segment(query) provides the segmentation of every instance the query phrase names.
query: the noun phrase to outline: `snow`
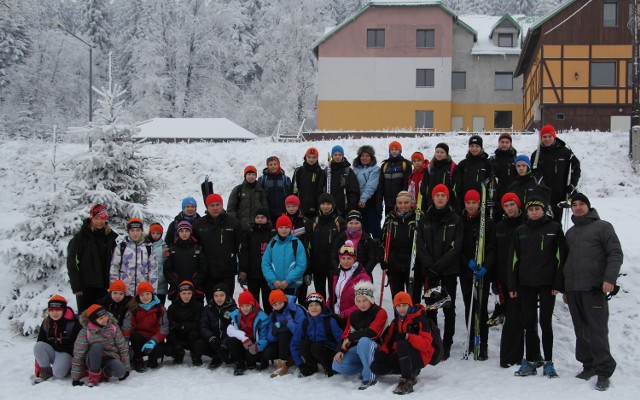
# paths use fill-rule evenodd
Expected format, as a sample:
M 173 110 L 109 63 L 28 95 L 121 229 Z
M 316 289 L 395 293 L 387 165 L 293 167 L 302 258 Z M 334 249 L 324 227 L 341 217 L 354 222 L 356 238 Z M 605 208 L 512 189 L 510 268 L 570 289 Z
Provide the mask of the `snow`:
M 240 126 L 225 118 L 155 118 L 140 125 L 141 130 L 136 137 L 151 139 L 169 139 L 222 140 L 249 140 L 257 138 L 257 136 Z
M 640 388 L 640 352 L 636 351 L 640 338 L 640 298 L 635 290 L 640 284 L 640 248 L 637 244 L 637 222 L 640 218 L 640 210 L 637 206 L 640 190 L 640 177 L 634 173 L 627 160 L 628 133 L 570 132 L 558 136 L 570 145 L 581 162 L 582 174 L 580 189 L 587 194 L 602 218 L 613 223 L 622 243 L 625 259 L 619 283 L 623 289 L 610 303 L 610 344 L 619 366 L 612 378 L 612 386 L 606 395 L 593 390 L 594 378 L 587 382 L 573 378 L 581 367 L 574 357 L 575 340 L 568 309 L 558 297 L 554 314 L 554 361 L 560 378 L 552 380 L 540 375 L 524 378 L 513 377 L 514 368 L 502 369 L 498 364 L 500 328 L 491 328 L 489 336 L 489 360 L 485 362 L 461 361 L 464 327 L 462 302 L 458 290 L 457 327 L 451 358 L 435 367 L 428 366 L 421 373 L 412 398 L 485 399 L 496 397 L 525 399 L 558 398 L 570 400 L 600 399 L 607 396 L 619 399 L 635 399 Z M 297 372 L 281 378 L 270 379 L 267 372 L 248 372 L 245 376 L 235 377 L 228 366 L 215 371 L 191 367 L 187 356 L 186 365 L 174 366 L 168 359 L 160 369 L 140 374 L 133 372 L 127 381 L 105 384 L 97 388 L 72 388 L 70 380 L 55 380 L 32 387 L 29 377 L 33 370 L 33 337 L 16 336 L 8 330 L 7 320 L 0 320 L 0 380 L 5 398 L 48 398 L 85 399 L 95 394 L 118 398 L 153 399 L 215 396 L 242 400 L 258 397 L 263 400 L 301 397 L 301 393 L 322 399 L 331 398 L 376 399 L 390 396 L 399 376 L 382 377 L 377 385 L 363 392 L 357 391 L 358 377 L 335 376 L 329 379 L 320 374 L 307 378 L 297 378 Z M 323 154 L 340 142 L 349 160 L 354 157 L 359 146 L 366 144 L 374 146 L 380 161 L 385 158 L 387 145 L 393 138 L 294 143 L 275 143 L 263 138 L 245 143 L 188 143 L 145 145 L 141 151 L 151 159 L 152 173 L 164 179 L 165 183 L 150 194 L 149 211 L 166 215 L 165 223 L 178 212 L 182 197 L 194 195 L 203 211 L 199 186 L 205 174 L 211 174 L 215 189 L 226 201 L 233 186 L 241 182 L 243 168 L 250 163 L 261 169 L 269 155 L 277 155 L 288 175 L 301 163 L 305 149 L 313 145 Z M 0 149 L 0 185 L 5 188 L 0 194 L 0 227 L 7 228 L 24 217 L 16 211 L 22 203 L 34 199 L 49 188 L 23 181 L 23 177 L 50 167 L 51 151 L 47 143 L 22 142 L 4 142 Z M 453 135 L 400 139 L 406 155 L 420 149 L 430 158 L 437 143 L 448 142 L 454 160 L 459 161 L 466 152 L 468 135 Z M 536 135 L 515 135 L 513 142 L 516 149 L 529 155 L 537 147 Z M 58 150 L 59 160 L 70 159 L 83 149 L 77 145 L 61 145 Z M 1 263 L 0 272 L 5 278 L 0 286 L 0 308 L 4 308 L 10 279 Z M 486 134 L 483 138 L 487 152 L 493 152 L 499 136 Z M 387 289 L 383 305 L 391 313 L 391 300 Z M 74 302 L 69 289 L 63 294 Z M 379 283 L 380 270 L 376 269 L 374 276 Z
M 521 50 L 519 45 L 521 37 L 525 35 L 530 24 L 527 18 L 521 15 L 512 16 L 521 26 L 520 34 L 514 40 L 515 47 L 509 48 L 496 46 L 490 36 L 495 24 L 503 17 L 501 16 L 475 15 L 461 15 L 460 19 L 478 32 L 477 41 L 472 48 L 472 55 L 519 55 Z

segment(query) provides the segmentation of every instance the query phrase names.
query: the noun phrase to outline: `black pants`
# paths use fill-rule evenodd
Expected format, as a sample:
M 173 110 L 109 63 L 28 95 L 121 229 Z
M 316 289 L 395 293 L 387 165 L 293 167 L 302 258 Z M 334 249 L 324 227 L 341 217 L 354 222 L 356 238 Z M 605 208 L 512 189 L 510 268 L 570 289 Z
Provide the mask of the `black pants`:
M 316 292 L 321 294 L 327 300 L 327 286 L 330 292 L 334 289 L 332 288 L 333 282 L 333 278 L 330 274 L 326 275 L 319 273 L 313 272 L 313 278 L 314 288 Z
M 405 340 L 401 340 L 396 343 L 397 352 L 390 354 L 380 351 L 376 352 L 375 356 L 370 368 L 373 373 L 377 375 L 400 374 L 402 378 L 410 379 L 417 375 L 420 370 L 425 366 L 419 351 L 414 348 Z
M 307 307 L 306 298 L 308 290 L 308 287 L 303 281 L 302 284 L 296 289 L 297 303 L 301 305 L 306 308 Z
M 236 283 L 235 277 L 231 277 L 219 278 L 208 278 L 205 282 L 204 286 L 205 292 L 205 298 L 207 299 L 207 303 L 212 300 L 213 294 L 213 290 L 216 284 L 222 283 L 226 285 L 229 291 L 229 296 L 233 297 L 235 289 L 235 281 Z
M 81 296 L 76 295 L 77 305 L 78 308 L 77 315 L 79 315 L 85 310 L 89 308 L 92 304 L 97 304 L 100 299 L 104 297 L 107 293 L 106 289 L 100 288 L 82 288 L 83 295 Z
M 263 312 L 264 311 L 269 315 L 271 314 L 272 310 L 268 300 L 271 290 L 268 284 L 264 278 L 260 279 L 248 279 L 247 285 L 249 291 L 253 296 L 259 303 L 261 298 Z
M 566 293 L 576 337 L 576 359 L 583 364 L 583 369 L 594 369 L 598 376 L 610 377 L 614 372 L 617 365 L 610 352 L 608 337 L 608 321 L 609 317 L 608 302 L 600 290 L 572 292 Z
M 411 271 L 407 269 L 407 270 L 395 271 L 388 269 L 387 272 L 387 276 L 391 293 L 392 298 L 398 293 L 402 291 L 409 292 L 410 288 L 409 287 L 410 279 L 411 275 Z
M 537 331 L 538 315 L 538 299 L 540 303 L 539 322 L 542 334 L 542 344 L 545 361 L 552 361 L 553 341 L 552 316 L 555 304 L 555 297 L 551 293 L 551 285 L 547 286 L 521 286 L 517 296 L 520 297 L 521 309 L 525 332 L 530 331 Z M 534 342 L 533 335 L 525 335 L 525 340 L 527 352 L 527 361 L 537 361 L 529 359 L 539 347 L 539 343 Z
M 150 338 L 146 338 L 139 332 L 133 332 L 130 336 L 131 345 L 129 350 L 130 354 L 133 353 L 131 360 L 139 359 L 143 358 L 145 354 L 142 350 L 143 345 L 150 340 Z M 164 343 L 157 343 L 154 348 L 148 356 L 149 359 L 157 359 L 161 357 L 164 353 Z
M 455 306 L 457 291 L 457 275 L 448 275 L 450 276 L 432 277 L 429 282 L 429 287 L 433 288 L 439 285 L 446 289 L 451 298 L 451 304 L 448 308 L 443 308 L 444 320 L 443 343 L 443 347 L 450 349 L 452 345 L 455 332 L 456 321 L 456 315 Z M 427 310 L 427 316 L 433 320 L 437 325 L 437 316 L 438 310 Z
M 274 343 L 270 343 L 263 352 L 262 360 L 267 362 L 271 360 L 275 360 L 277 359 L 284 360 L 288 360 L 290 356 L 291 333 L 288 330 L 287 332 L 279 333 L 277 337 L 278 341 Z
M 165 346 L 165 356 L 175 357 L 180 350 L 189 350 L 191 355 L 192 360 L 200 360 L 208 347 L 206 341 L 202 338 L 197 330 L 193 330 L 184 335 L 182 335 L 172 332 L 167 336 Z
M 159 300 L 162 305 L 166 305 L 165 304 L 167 298 L 167 294 L 156 294 Z
M 243 344 L 239 339 L 235 338 L 229 338 L 227 343 L 230 354 L 233 360 L 236 364 L 246 368 L 247 365 L 255 365 L 258 360 L 260 359 L 261 355 L 260 353 L 254 355 L 244 348 Z
M 488 316 L 487 306 L 490 289 L 490 283 L 488 279 L 483 279 L 482 295 L 480 304 L 474 298 L 473 305 L 471 299 L 473 287 L 473 278 L 460 277 L 460 282 L 465 308 L 465 322 L 468 323 L 469 319 L 469 313 L 475 313 L 476 307 L 480 307 L 479 312 L 480 319 L 479 323 L 480 327 L 480 351 L 487 352 L 488 336 L 488 332 L 489 328 L 487 324 Z M 472 351 L 474 347 L 474 321 L 472 318 L 472 325 L 468 327 L 469 333 L 469 350 Z
M 315 365 L 319 363 L 327 373 L 332 370 L 332 362 L 336 352 L 334 346 L 321 343 L 313 343 L 306 340 L 301 340 L 299 343 L 299 351 L 306 364 L 311 365 Z
M 505 321 L 502 330 L 500 345 L 500 365 L 515 364 L 519 364 L 523 358 L 525 334 L 527 337 L 527 342 L 532 343 L 531 347 L 527 349 L 527 360 L 536 360 L 541 359 L 540 350 L 540 341 L 537 329 L 524 331 L 524 323 L 521 312 L 521 297 L 511 298 L 507 295 L 505 298 Z

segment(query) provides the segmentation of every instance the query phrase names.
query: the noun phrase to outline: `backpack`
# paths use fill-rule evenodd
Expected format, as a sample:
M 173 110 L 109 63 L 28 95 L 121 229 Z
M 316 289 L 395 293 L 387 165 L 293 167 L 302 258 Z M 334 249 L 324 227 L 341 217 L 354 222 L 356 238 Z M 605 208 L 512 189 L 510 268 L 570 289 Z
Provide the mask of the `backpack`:
M 329 340 L 332 332 L 331 325 L 331 319 L 335 320 L 338 326 L 342 330 L 344 330 L 345 324 L 343 320 L 337 315 L 333 313 L 329 313 L 328 317 L 323 318 L 325 334 Z M 305 318 L 302 323 L 302 328 L 301 326 L 302 331 L 305 335 L 308 330 L 309 324 L 309 319 Z
M 339 220 L 339 216 L 336 215 L 335 219 L 334 217 L 334 222 L 336 226 L 338 232 L 340 233 L 341 231 Z M 318 223 L 319 223 L 319 216 L 316 216 L 312 225 L 312 231 L 315 231 Z
M 444 347 L 442 338 L 440 330 L 437 324 L 430 318 L 425 315 L 425 319 L 427 322 L 427 327 L 432 337 L 432 345 L 434 352 L 430 361 L 429 364 L 433 366 L 437 365 L 438 363 L 442 361 L 444 354 Z
M 386 168 L 387 170 L 388 164 L 390 162 L 386 162 L 383 164 L 382 171 L 383 174 L 386 173 Z M 405 171 L 407 167 L 407 163 L 406 160 L 403 159 L 402 164 L 402 170 Z
M 298 304 L 296 304 L 296 308 L 302 310 L 303 313 L 306 319 L 302 322 L 307 321 L 307 317 L 308 311 L 302 306 Z M 276 317 L 275 312 L 272 312 L 270 316 L 271 321 L 275 324 L 277 322 L 277 318 Z M 294 310 L 289 309 L 291 319 L 295 321 L 295 319 L 296 311 Z
M 297 257 L 297 249 L 299 240 L 292 240 L 292 247 L 294 259 L 298 258 Z M 276 239 L 274 238 L 275 239 L 271 239 L 270 246 L 271 249 L 273 249 L 276 243 Z

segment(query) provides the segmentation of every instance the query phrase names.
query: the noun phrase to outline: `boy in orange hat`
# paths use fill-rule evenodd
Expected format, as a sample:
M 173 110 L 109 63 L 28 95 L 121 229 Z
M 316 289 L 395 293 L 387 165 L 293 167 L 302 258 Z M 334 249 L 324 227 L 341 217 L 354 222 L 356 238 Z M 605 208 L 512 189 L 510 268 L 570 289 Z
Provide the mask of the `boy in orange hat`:
M 385 206 L 385 214 L 389 214 L 394 210 L 396 203 L 396 197 L 399 192 L 407 190 L 408 186 L 409 176 L 411 174 L 412 166 L 411 162 L 402 156 L 402 147 L 400 143 L 396 141 L 392 141 L 389 145 L 389 157 L 382 162 L 377 194 L 379 201 L 383 201 Z
M 318 197 L 324 190 L 322 183 L 323 171 L 318 162 L 319 154 L 317 148 L 311 147 L 305 153 L 303 165 L 295 169 L 292 178 L 292 194 L 300 199 L 300 209 L 307 218 L 314 218 L 318 212 Z
M 231 192 L 228 199 L 227 212 L 232 216 L 239 220 L 244 231 L 250 230 L 252 226 L 256 211 L 261 207 L 268 207 L 267 196 L 261 185 L 257 184 L 257 170 L 255 166 L 250 165 L 245 167 L 243 173 L 244 179 L 242 183 L 234 187 Z
M 192 282 L 185 280 L 178 285 L 178 295 L 167 310 L 170 329 L 167 337 L 166 344 L 165 355 L 172 356 L 175 364 L 182 364 L 185 354 L 185 350 L 189 350 L 193 366 L 199 366 L 203 365 L 202 356 L 207 349 L 207 344 L 199 331 L 203 309 L 202 303 L 194 299 L 195 288 Z
M 128 309 L 128 305 L 133 297 L 126 295 L 126 286 L 123 280 L 115 280 L 109 287 L 107 296 L 104 297 L 100 303 L 108 312 L 112 314 L 114 318 L 118 321 L 118 324 L 121 328 Z

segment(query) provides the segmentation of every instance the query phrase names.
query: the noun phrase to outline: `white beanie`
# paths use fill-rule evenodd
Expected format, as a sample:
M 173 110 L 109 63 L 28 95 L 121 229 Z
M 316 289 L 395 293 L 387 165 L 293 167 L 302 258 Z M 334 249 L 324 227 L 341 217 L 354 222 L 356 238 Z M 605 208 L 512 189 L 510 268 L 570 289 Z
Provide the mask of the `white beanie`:
M 374 298 L 375 287 L 372 282 L 366 281 L 359 281 L 354 287 L 355 299 L 359 296 L 363 296 L 367 298 L 372 304 L 376 304 Z

